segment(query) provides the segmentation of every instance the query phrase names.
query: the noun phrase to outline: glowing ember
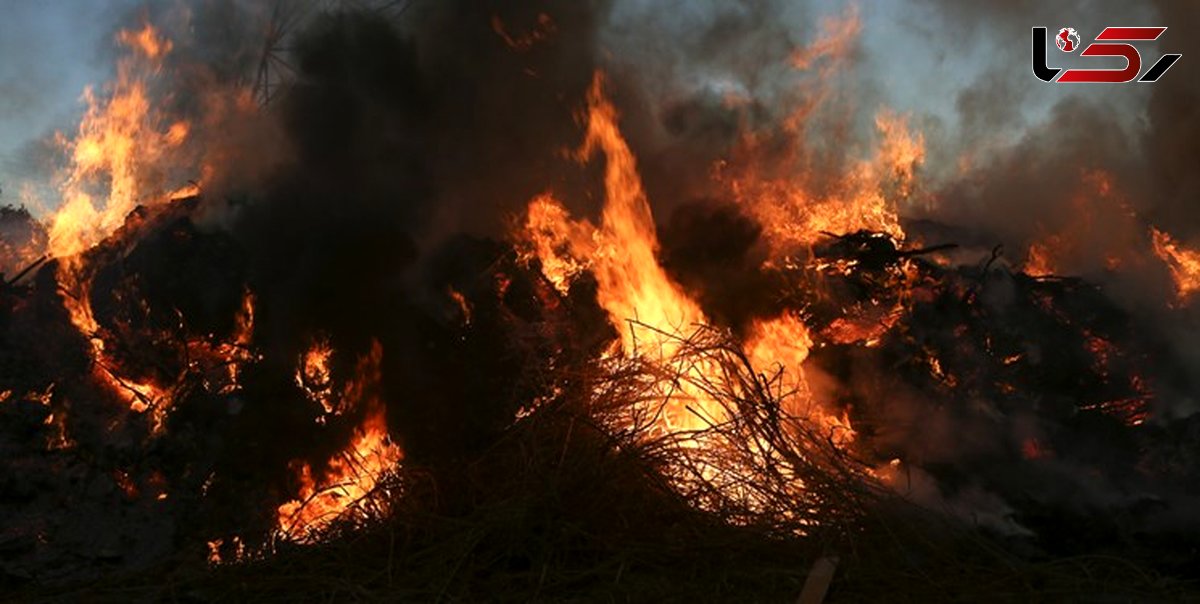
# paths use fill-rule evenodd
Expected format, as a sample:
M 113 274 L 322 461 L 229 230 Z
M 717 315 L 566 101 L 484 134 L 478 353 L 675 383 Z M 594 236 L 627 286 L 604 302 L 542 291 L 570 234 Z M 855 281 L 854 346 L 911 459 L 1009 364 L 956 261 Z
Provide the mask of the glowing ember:
M 835 344 L 861 344 L 868 347 L 876 346 L 881 338 L 899 319 L 902 315 L 902 308 L 898 306 L 889 311 L 885 310 L 876 310 L 872 312 L 863 312 L 835 319 L 819 334 L 825 339 Z
M 229 382 L 224 392 L 230 392 L 239 387 L 239 380 L 241 365 L 256 358 L 249 348 L 254 332 L 254 309 L 255 300 L 252 292 L 247 289 L 244 293 L 241 307 L 235 319 L 235 327 L 232 342 L 228 344 L 222 344 L 218 351 L 218 355 L 226 361 L 227 373 Z
M 448 293 L 459 309 L 464 325 L 470 325 L 472 318 L 472 312 L 470 304 L 462 293 L 452 288 L 449 288 Z
M 227 541 L 223 538 L 207 542 L 208 554 L 207 560 L 210 565 L 214 566 L 225 563 L 237 562 L 246 558 L 247 554 L 245 544 L 240 537 L 234 536 Z

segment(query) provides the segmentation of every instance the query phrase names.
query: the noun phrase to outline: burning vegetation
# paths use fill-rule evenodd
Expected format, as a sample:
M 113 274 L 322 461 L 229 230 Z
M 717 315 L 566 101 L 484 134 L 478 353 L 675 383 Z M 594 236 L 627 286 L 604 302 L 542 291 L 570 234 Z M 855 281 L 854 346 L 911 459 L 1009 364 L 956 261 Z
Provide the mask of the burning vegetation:
M 1200 254 L 1135 214 L 1112 173 L 1085 169 L 1073 202 L 1090 211 L 1094 199 L 1120 214 L 1138 248 L 1112 251 L 1104 270 L 1156 273 L 1174 294 L 1151 313 L 1140 312 L 1100 279 L 1063 275 L 1089 246 L 1090 224 L 1044 231 L 1020 259 L 946 235 L 956 231 L 908 214 L 934 197 L 922 179 L 928 143 L 909 115 L 873 110 L 860 146 L 820 144 L 853 128 L 829 114 L 843 98 L 836 75 L 854 56 L 862 16 L 854 9 L 819 22 L 810 41 L 781 53 L 795 88 L 770 108 L 747 92 L 725 92 L 706 118 L 662 112 L 662 120 L 686 139 L 689 119 L 713 119 L 724 136 L 717 152 L 665 154 L 642 128 L 653 116 L 626 67 L 602 61 L 595 27 L 604 7 L 451 3 L 310 14 L 295 35 L 290 72 L 261 106 L 237 66 L 203 62 L 237 53 L 200 52 L 208 20 L 159 29 L 153 14 L 114 37 L 121 54 L 112 85 L 86 92 L 79 130 L 59 135 L 58 209 L 46 217 L 0 209 L 0 485 L 2 582 L 29 597 L 69 597 L 81 586 L 118 597 L 248 598 L 581 599 L 822 600 L 834 565 L 831 600 L 1081 597 L 1110 593 L 1180 598 L 1200 534 L 1195 514 L 1197 417 L 1190 412 L 1195 361 L 1162 326 L 1163 316 L 1187 322 L 1200 280 Z

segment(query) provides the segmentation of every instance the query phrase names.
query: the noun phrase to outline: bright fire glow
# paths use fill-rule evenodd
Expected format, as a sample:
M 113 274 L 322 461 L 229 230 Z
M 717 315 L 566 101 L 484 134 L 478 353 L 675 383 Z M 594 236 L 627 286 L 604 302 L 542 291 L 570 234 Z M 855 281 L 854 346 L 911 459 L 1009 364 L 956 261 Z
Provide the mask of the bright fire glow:
M 295 384 L 301 388 L 309 399 L 320 404 L 326 414 L 333 414 L 336 410 L 332 399 L 333 391 L 332 372 L 330 363 L 333 350 L 327 339 L 318 339 L 302 355 L 295 374 Z
M 907 117 L 882 109 L 874 117 L 878 144 L 871 156 L 841 165 L 809 140 L 814 135 L 824 139 L 844 136 L 846 124 L 833 127 L 830 132 L 816 132 L 820 112 L 839 112 L 838 77 L 841 66 L 852 58 L 862 26 L 857 8 L 852 7 L 841 16 L 823 19 L 817 39 L 792 55 L 792 65 L 802 75 L 795 104 L 782 129 L 787 138 L 781 143 L 779 132 L 746 131 L 726 162 L 717 165 L 717 176 L 730 195 L 763 225 L 765 238 L 779 257 L 815 243 L 824 232 L 847 233 L 865 229 L 884 233 L 903 241 L 905 234 L 899 223 L 899 203 L 916 195 L 916 171 L 925 159 L 924 135 L 910 130 Z
M 146 190 L 144 172 L 157 163 L 166 151 L 183 143 L 188 134 L 188 124 L 177 121 L 164 125 L 163 120 L 153 109 L 147 90 L 147 76 L 158 72 L 172 44 L 148 24 L 138 32 L 122 31 L 116 39 L 132 51 L 118 62 L 117 79 L 107 100 L 101 100 L 90 88 L 83 93 L 87 108 L 74 139 L 63 143 L 70 154 L 70 165 L 61 185 L 62 205 L 50 220 L 49 254 L 60 259 L 59 279 L 67 295 L 63 299 L 71 321 L 91 345 L 96 377 L 120 396 L 127 399 L 132 410 L 139 413 L 154 409 L 153 424 L 156 430 L 161 427 L 168 398 L 158 385 L 138 382 L 122 377 L 113 362 L 106 357 L 99 327 L 93 315 L 90 299 L 92 278 L 81 255 L 117 230 L 138 202 L 154 191 Z
M 190 127 L 187 122 L 167 120 L 155 110 L 148 92 L 148 77 L 161 71 L 163 58 L 171 50 L 171 43 L 147 24 L 140 32 L 122 31 L 117 39 L 132 51 L 118 62 L 117 78 L 107 99 L 102 99 L 90 88 L 85 90 L 83 99 L 87 107 L 74 139 L 63 142 L 70 154 L 71 163 L 62 185 L 62 204 L 51 220 L 49 238 L 50 255 L 62 258 L 74 256 L 93 246 L 116 230 L 139 201 L 155 193 L 147 189 L 145 172 L 157 164 L 167 151 L 180 145 L 188 138 Z
M 1029 247 L 1026 259 L 1023 265 L 1022 270 L 1025 274 L 1034 277 L 1046 277 L 1055 275 L 1056 271 L 1051 257 L 1051 253 L 1050 249 L 1046 243 L 1033 243 Z
M 732 195 L 758 218 L 768 239 L 777 250 L 786 251 L 798 246 L 810 246 L 825 233 L 847 233 L 865 229 L 884 233 L 903 241 L 905 234 L 900 224 L 896 200 L 905 198 L 913 192 L 917 167 L 924 161 L 923 135 L 909 133 L 906 118 L 882 111 L 876 118 L 876 127 L 881 136 L 880 146 L 872 159 L 856 162 L 845 175 L 821 177 L 834 180 L 834 184 L 818 183 L 812 172 L 805 170 L 783 177 L 770 177 L 748 170 L 728 182 Z
M 402 451 L 389 437 L 384 409 L 378 393 L 381 378 L 382 346 L 374 341 L 370 353 L 359 360 L 355 377 L 346 384 L 343 406 L 352 405 L 364 412 L 365 419 L 355 432 L 351 442 L 341 453 L 329 460 L 324 472 L 317 475 L 308 463 L 296 464 L 297 479 L 300 483 L 298 498 L 283 504 L 277 508 L 278 530 L 285 539 L 298 542 L 311 542 L 336 520 L 342 517 L 375 490 L 381 477 L 396 467 L 403 457 Z
M 1190 298 L 1196 291 L 1200 290 L 1200 252 L 1182 246 L 1171 238 L 1168 234 L 1157 229 L 1152 229 L 1151 233 L 1154 250 L 1157 256 L 1165 262 L 1170 271 L 1173 278 L 1178 299 L 1182 302 Z
M 585 221 L 575 221 L 553 196 L 543 195 L 531 200 L 522 236 L 533 256 L 537 257 L 547 278 L 565 293 L 573 276 L 588 269 L 598 281 L 597 299 L 621 334 L 620 349 L 609 354 L 640 357 L 669 364 L 665 368 L 679 376 L 679 380 L 662 380 L 660 394 L 645 404 L 663 404 L 661 409 L 642 409 L 656 413 L 656 434 L 675 434 L 701 430 L 727 419 L 727 411 L 696 385 L 719 382 L 719 369 L 700 361 L 677 367 L 670 365 L 684 346 L 684 339 L 707 320 L 698 303 L 671 280 L 657 260 L 658 241 L 651 209 L 638 174 L 635 157 L 619 131 L 617 110 L 603 94 L 603 77 L 597 74 L 588 97 L 587 137 L 578 157 L 583 161 L 599 150 L 605 157 L 605 201 L 599 227 Z M 745 343 L 746 355 L 756 370 L 779 376 L 778 394 L 788 413 L 835 430 L 834 441 L 844 444 L 853 438 L 853 431 L 844 417 L 834 417 L 815 405 L 805 379 L 803 365 L 812 343 L 807 326 L 798 316 L 788 315 L 755 323 Z
M 619 354 L 669 361 L 681 350 L 682 338 L 707 321 L 698 304 L 669 278 L 657 261 L 658 241 L 650 206 L 643 188 L 633 154 L 619 131 L 617 110 L 603 93 L 603 75 L 597 74 L 588 95 L 588 118 L 585 142 L 577 157 L 583 162 L 599 151 L 605 155 L 605 200 L 599 227 L 584 221 L 572 221 L 563 206 L 546 194 L 530 202 L 525 235 L 542 264 L 544 275 L 564 293 L 571 278 L 585 267 L 577 258 L 585 258 L 598 284 L 597 300 L 621 335 Z M 712 421 L 720 421 L 724 411 L 713 401 L 702 395 L 684 379 L 680 385 L 662 383 L 664 405 L 656 426 L 661 432 L 672 433 L 702 430 Z M 702 377 L 703 367 L 694 366 L 674 368 L 693 379 Z

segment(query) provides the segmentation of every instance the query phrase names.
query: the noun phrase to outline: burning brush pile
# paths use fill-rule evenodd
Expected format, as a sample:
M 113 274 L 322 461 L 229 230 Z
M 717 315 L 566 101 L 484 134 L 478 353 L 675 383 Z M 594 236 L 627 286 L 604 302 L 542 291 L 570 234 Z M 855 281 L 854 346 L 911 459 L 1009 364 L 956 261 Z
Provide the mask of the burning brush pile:
M 1189 358 L 1161 326 L 1164 314 L 1187 324 L 1200 256 L 1162 231 L 1145 229 L 1143 267 L 1174 278 L 1176 291 L 1156 314 L 1139 313 L 1100 280 L 1057 275 L 1055 253 L 1068 258 L 1070 231 L 1047 238 L 1020 261 L 965 231 L 905 214 L 921 202 L 925 140 L 904 114 L 875 114 L 863 153 L 812 146 L 821 117 L 838 95 L 830 75 L 850 57 L 860 25 L 857 11 L 825 19 L 786 59 L 798 78 L 785 115 L 737 94 L 668 106 L 655 126 L 627 65 L 604 63 L 598 24 L 605 8 L 581 4 L 498 8 L 471 1 L 311 16 L 296 35 L 290 73 L 265 106 L 242 77 L 255 62 L 213 25 L 244 6 L 216 3 L 188 16 L 152 13 L 116 37 L 122 53 L 115 83 L 86 95 L 87 110 L 76 132 L 60 135 L 59 210 L 42 218 L 14 208 L 0 212 L 4 277 L 0 289 L 0 578 L 27 596 L 194 599 L 666 599 L 820 601 L 831 575 L 833 599 L 1091 597 L 1107 592 L 1175 598 L 1200 541 L 1195 505 L 1200 417 L 1179 411 L 1195 390 Z M 1089 172 L 1084 184 L 1114 197 L 1112 178 Z M 716 154 L 685 144 L 687 138 L 724 140 Z M 685 142 L 654 146 L 660 134 Z

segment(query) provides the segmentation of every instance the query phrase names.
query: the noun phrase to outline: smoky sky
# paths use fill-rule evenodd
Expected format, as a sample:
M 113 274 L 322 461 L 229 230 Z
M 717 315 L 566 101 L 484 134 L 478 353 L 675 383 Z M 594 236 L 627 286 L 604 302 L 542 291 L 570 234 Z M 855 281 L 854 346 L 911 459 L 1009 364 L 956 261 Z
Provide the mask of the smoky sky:
M 425 76 L 415 97 L 437 98 L 413 129 L 419 131 L 435 121 L 440 141 L 413 155 L 439 156 L 429 180 L 439 183 L 438 202 L 414 211 L 441 232 L 463 229 L 495 233 L 534 190 L 558 188 L 576 192 L 566 203 L 576 208 L 596 205 L 546 149 L 565 150 L 578 143 L 579 87 L 597 67 L 607 70 L 628 138 L 638 155 L 650 197 L 664 222 L 675 208 L 714 194 L 706 170 L 726 153 L 748 121 L 777 122 L 800 100 L 794 90 L 798 76 L 787 58 L 821 34 L 822 20 L 855 14 L 863 23 L 845 64 L 832 77 L 839 93 L 833 102 L 851 136 L 836 143 L 838 154 L 865 156 L 873 140 L 872 116 L 885 106 L 905 116 L 926 137 L 927 160 L 920 170 L 927 203 L 901 208 L 902 213 L 984 232 L 983 238 L 1017 249 L 1064 226 L 1072 216 L 1060 201 L 1085 169 L 1113 172 L 1142 223 L 1162 225 L 1187 242 L 1196 236 L 1200 223 L 1190 206 L 1200 189 L 1195 171 L 1197 62 L 1191 59 L 1197 10 L 1187 3 L 1094 2 L 970 4 L 940 0 L 855 4 L 822 1 L 656 2 L 620 0 L 604 3 L 485 3 L 451 10 L 418 0 L 391 17 L 424 67 L 440 63 L 462 76 Z M 45 185 L 54 156 L 45 143 L 47 130 L 68 121 L 83 78 L 99 85 L 116 55 L 115 28 L 150 21 L 161 25 L 174 40 L 172 84 L 199 91 L 217 82 L 252 81 L 276 3 L 252 0 L 202 0 L 184 3 L 73 4 L 72 10 L 18 2 L 5 5 L 0 126 L 4 169 L 0 182 L 10 193 L 23 184 Z M 1142 46 L 1146 63 L 1163 51 L 1182 52 L 1186 56 L 1156 85 L 1044 85 L 1029 74 L 1030 27 L 1075 27 L 1087 41 L 1107 24 L 1160 23 L 1171 28 L 1160 42 Z M 543 12 L 561 24 L 545 41 L 523 50 L 505 48 L 494 29 L 493 16 L 514 33 L 534 31 Z M 292 139 L 301 154 L 321 145 L 346 143 L 316 119 L 310 137 L 331 136 L 329 141 Z M 292 34 L 303 29 L 320 7 L 306 3 L 283 3 L 296 17 L 286 21 Z M 173 110 L 187 112 L 200 96 L 186 93 L 162 96 Z M 754 104 L 739 115 L 722 103 L 727 94 L 747 94 Z M 1079 56 L 1053 52 L 1052 61 L 1064 66 L 1080 64 Z M 275 154 L 235 153 L 238 165 Z M 530 98 L 507 92 L 513 88 L 538 90 Z M 367 51 L 360 72 L 379 59 Z M 40 208 L 47 212 L 57 204 L 50 194 Z M 501 140 L 504 144 L 472 144 L 477 140 Z M 1100 219 L 1101 229 L 1118 227 Z

